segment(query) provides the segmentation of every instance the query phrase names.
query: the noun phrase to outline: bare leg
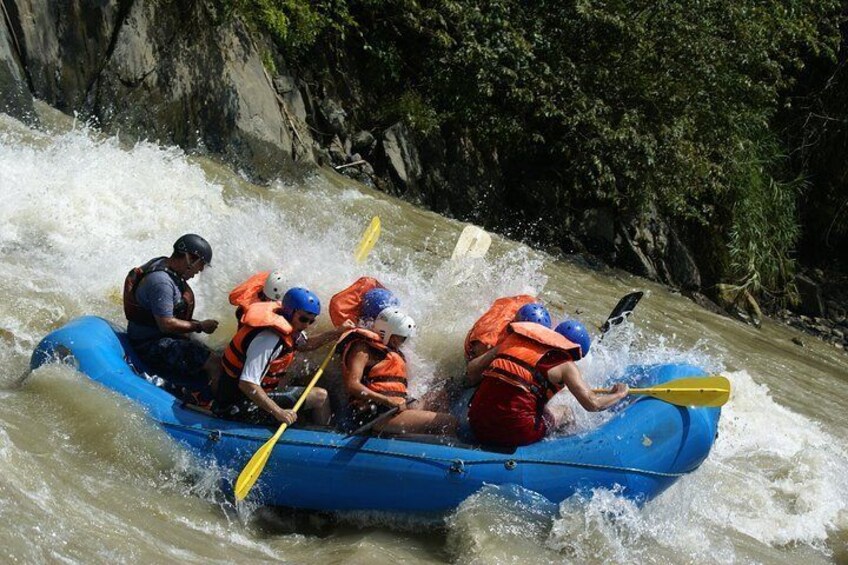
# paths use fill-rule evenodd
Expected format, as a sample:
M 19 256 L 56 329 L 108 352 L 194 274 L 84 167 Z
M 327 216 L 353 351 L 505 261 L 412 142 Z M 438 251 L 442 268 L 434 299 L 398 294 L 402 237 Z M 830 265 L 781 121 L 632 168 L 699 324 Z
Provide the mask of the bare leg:
M 314 423 L 320 425 L 328 425 L 332 415 L 330 403 L 328 399 L 328 394 L 326 390 L 319 387 L 315 387 L 310 391 L 304 404 L 306 408 L 311 410 L 311 418 Z
M 395 433 L 418 433 L 441 434 L 456 436 L 458 425 L 457 421 L 451 414 L 412 409 L 407 409 L 385 422 L 376 425 L 375 429 L 380 432 Z

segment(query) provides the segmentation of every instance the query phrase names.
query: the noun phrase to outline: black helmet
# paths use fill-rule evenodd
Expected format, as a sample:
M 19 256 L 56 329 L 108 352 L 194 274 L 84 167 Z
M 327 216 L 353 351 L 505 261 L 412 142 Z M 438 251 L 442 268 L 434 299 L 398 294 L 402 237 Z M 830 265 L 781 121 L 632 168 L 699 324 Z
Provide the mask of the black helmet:
M 174 252 L 189 253 L 202 259 L 206 265 L 211 265 L 212 255 L 212 249 L 210 245 L 205 239 L 198 235 L 194 234 L 185 234 L 178 239 L 174 244 Z

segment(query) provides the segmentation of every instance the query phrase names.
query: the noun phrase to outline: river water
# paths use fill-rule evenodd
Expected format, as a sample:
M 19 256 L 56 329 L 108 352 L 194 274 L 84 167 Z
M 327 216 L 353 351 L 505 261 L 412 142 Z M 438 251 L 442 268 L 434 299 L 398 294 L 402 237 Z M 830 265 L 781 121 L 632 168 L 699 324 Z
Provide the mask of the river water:
M 213 162 L 147 143 L 128 146 L 80 127 L 41 108 L 45 129 L 34 130 L 0 114 L 0 479 L 0 562 L 262 562 L 387 563 L 392 562 L 575 563 L 827 563 L 848 561 L 848 354 L 768 321 L 758 330 L 706 311 L 662 287 L 615 270 L 590 270 L 497 236 L 486 258 L 453 265 L 448 260 L 463 225 L 330 175 L 258 188 Z M 229 504 L 216 486 L 222 471 L 197 462 L 154 427 L 134 404 L 97 386 L 67 367 L 48 366 L 23 379 L 34 344 L 47 332 L 82 314 L 95 314 L 121 322 L 120 288 L 127 269 L 153 256 L 167 254 L 174 239 L 184 232 L 202 233 L 214 246 L 214 265 L 192 282 L 199 298 L 199 315 L 223 321 L 209 343 L 221 348 L 236 329 L 226 292 L 255 270 L 284 268 L 292 285 L 310 286 L 324 301 L 359 275 L 374 275 L 397 293 L 420 327 L 409 348 L 417 395 L 461 370 L 463 333 L 494 298 L 521 292 L 537 292 L 558 316 L 577 313 L 588 324 L 600 324 L 621 295 L 636 289 L 648 291 L 629 322 L 610 334 L 581 365 L 593 385 L 629 363 L 687 361 L 729 376 L 735 388 L 722 414 L 719 439 L 704 466 L 640 509 L 611 491 L 601 490 L 567 501 L 533 501 L 533 495 L 489 487 L 467 500 L 442 522 L 430 523 L 384 515 L 356 514 L 337 517 Z M 373 214 L 382 217 L 383 234 L 365 265 L 353 264 L 352 249 Z M 596 425 L 603 416 L 578 414 L 578 429 Z M 791 343 L 800 336 L 806 347 Z

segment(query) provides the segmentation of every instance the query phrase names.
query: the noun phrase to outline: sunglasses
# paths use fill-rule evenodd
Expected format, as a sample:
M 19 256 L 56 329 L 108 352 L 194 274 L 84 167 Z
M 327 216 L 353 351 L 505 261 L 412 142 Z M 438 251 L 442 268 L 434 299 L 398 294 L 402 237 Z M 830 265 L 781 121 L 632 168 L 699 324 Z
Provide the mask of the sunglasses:
M 195 267 L 200 263 L 201 269 L 206 266 L 205 261 L 200 257 L 190 253 L 187 253 L 188 259 L 188 263 L 189 267 Z
M 316 318 L 312 317 L 312 318 L 305 316 L 300 315 L 298 318 L 299 321 L 304 324 L 311 325 L 316 321 Z

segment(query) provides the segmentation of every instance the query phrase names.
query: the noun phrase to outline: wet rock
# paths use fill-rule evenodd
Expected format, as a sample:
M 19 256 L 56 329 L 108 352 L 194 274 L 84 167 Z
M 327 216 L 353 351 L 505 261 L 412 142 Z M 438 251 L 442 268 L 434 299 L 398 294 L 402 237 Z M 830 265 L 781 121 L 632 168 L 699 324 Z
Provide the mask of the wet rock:
M 328 149 L 331 160 L 334 164 L 343 164 L 348 162 L 347 154 L 344 145 L 338 136 L 334 136 L 333 140 L 332 140 Z
M 665 260 L 671 281 L 684 290 L 695 290 L 701 288 L 701 275 L 691 252 L 685 245 L 674 229 L 669 227 L 668 239 L 668 243 Z
M 291 170 L 293 163 L 292 133 L 278 102 L 277 95 L 265 72 L 261 58 L 251 38 L 240 22 L 232 20 L 218 25 L 204 3 L 166 3 L 134 2 L 118 33 L 112 53 L 94 87 L 93 111 L 102 125 L 142 138 L 148 138 L 190 149 L 198 147 L 223 155 L 231 162 L 261 180 L 268 180 Z
M 698 290 L 701 285 L 700 273 L 691 253 L 671 226 L 661 217 L 654 208 L 642 214 L 622 221 L 618 227 L 614 243 L 620 260 L 623 265 L 641 275 L 686 290 Z
M 11 31 L 0 18 L 0 111 L 20 119 L 31 120 L 34 115 L 33 110 L 33 99 L 28 86 L 26 77 L 18 56 L 18 45 Z
M 376 139 L 370 132 L 362 130 L 354 134 L 351 139 L 352 150 L 363 155 L 369 155 L 372 151 L 376 144 Z
M 659 249 L 664 249 L 666 243 L 664 239 L 655 237 L 655 232 L 660 235 L 659 231 L 655 226 L 651 226 L 652 218 L 634 218 L 621 224 L 617 231 L 615 246 L 618 251 L 618 257 L 624 266 L 637 274 L 653 280 L 660 280 L 659 271 L 651 258 L 651 254 L 656 254 Z
M 616 233 L 615 229 L 616 223 L 614 212 L 608 208 L 587 209 L 576 224 L 578 228 L 580 238 L 590 252 L 606 256 L 614 254 L 616 245 Z
M 305 102 L 294 77 L 283 75 L 279 75 L 274 79 L 273 83 L 276 90 L 280 95 L 284 101 L 287 107 L 295 118 L 306 124 L 307 114 Z
M 332 133 L 341 136 L 345 135 L 347 129 L 346 124 L 347 114 L 340 102 L 332 98 L 323 98 L 318 105 L 319 111 L 323 120 Z
M 719 307 L 716 303 L 711 300 L 705 295 L 699 292 L 691 292 L 686 294 L 690 299 L 703 308 L 717 314 L 726 314 L 726 312 Z
M 826 318 L 820 317 L 816 317 L 815 319 L 815 323 L 819 325 L 824 326 L 829 329 L 833 327 L 834 326 L 834 322 Z
M 383 148 L 388 161 L 393 182 L 399 185 L 402 192 L 416 190 L 418 181 L 422 178 L 423 171 L 418 151 L 411 138 L 410 133 L 402 122 L 398 122 L 385 131 L 383 137 Z
M 820 286 L 810 278 L 804 275 L 797 275 L 795 278 L 795 283 L 798 290 L 799 299 L 799 303 L 797 307 L 798 311 L 807 315 L 815 317 L 822 317 L 825 313 Z
M 791 339 L 792 343 L 793 343 L 801 347 L 804 347 L 804 344 L 801 339 L 797 337 L 794 337 Z
M 826 311 L 828 316 L 835 320 L 837 320 L 844 317 L 846 313 L 845 305 L 835 300 L 828 300 L 826 304 Z
M 93 84 L 110 54 L 110 45 L 128 12 L 133 0 L 71 0 L 58 2 L 41 0 L 16 0 L 12 2 L 6 2 L 30 80 L 34 95 L 66 113 L 83 110 Z
M 316 163 L 320 166 L 330 166 L 332 163 L 332 159 L 330 154 L 328 150 L 316 142 L 313 142 L 312 150 Z
M 746 289 L 726 284 L 718 284 L 710 289 L 716 304 L 726 312 L 736 317 L 741 320 L 751 324 L 758 328 L 762 325 L 763 314 L 759 304 L 752 294 Z

